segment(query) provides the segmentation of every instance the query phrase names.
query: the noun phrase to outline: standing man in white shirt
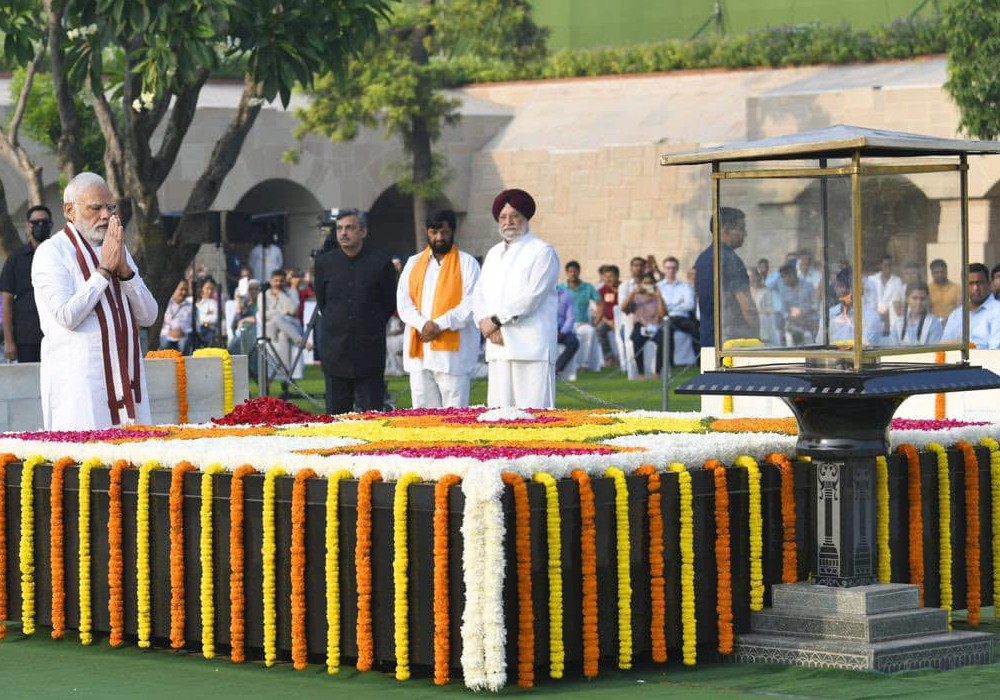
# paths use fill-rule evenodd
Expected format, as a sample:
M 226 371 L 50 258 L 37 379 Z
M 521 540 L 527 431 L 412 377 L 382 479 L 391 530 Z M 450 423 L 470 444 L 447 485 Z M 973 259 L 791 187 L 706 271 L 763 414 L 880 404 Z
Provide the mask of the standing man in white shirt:
M 397 288 L 397 311 L 406 328 L 404 332 L 403 367 L 409 373 L 412 408 L 468 407 L 471 377 L 478 359 L 479 332 L 473 320 L 472 297 L 480 276 L 480 267 L 474 258 L 454 245 L 457 222 L 453 210 L 440 210 L 433 213 L 426 221 L 427 248 L 408 259 L 400 275 Z
M 537 207 L 531 195 L 519 188 L 502 191 L 495 199 L 492 209 L 502 241 L 489 250 L 485 258 L 475 294 L 474 317 L 481 333 L 487 339 L 486 356 L 489 367 L 488 404 L 495 407 L 510 406 L 521 408 L 553 408 L 555 401 L 555 365 L 557 353 L 557 284 L 560 262 L 555 250 L 530 231 L 529 222 Z
M 992 296 L 989 270 L 983 263 L 973 263 L 969 265 L 968 282 L 970 342 L 980 349 L 1000 349 L 1000 303 Z M 942 337 L 942 341 L 962 340 L 962 307 L 959 306 L 952 311 L 947 320 Z
M 900 278 L 891 272 L 892 258 L 887 255 L 881 259 L 879 271 L 868 278 L 872 283 L 876 294 L 878 313 L 882 322 L 882 336 L 888 336 L 892 325 L 903 315 L 905 308 L 905 286 Z

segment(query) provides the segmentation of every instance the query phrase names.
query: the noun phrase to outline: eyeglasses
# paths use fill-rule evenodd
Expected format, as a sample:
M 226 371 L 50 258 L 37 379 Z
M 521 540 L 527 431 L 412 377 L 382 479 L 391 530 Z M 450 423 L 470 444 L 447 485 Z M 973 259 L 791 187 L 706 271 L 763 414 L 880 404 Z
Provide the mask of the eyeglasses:
M 110 215 L 114 215 L 117 209 L 117 205 L 113 203 L 93 203 L 84 205 L 83 206 L 93 214 L 99 214 L 102 210 L 106 209 Z

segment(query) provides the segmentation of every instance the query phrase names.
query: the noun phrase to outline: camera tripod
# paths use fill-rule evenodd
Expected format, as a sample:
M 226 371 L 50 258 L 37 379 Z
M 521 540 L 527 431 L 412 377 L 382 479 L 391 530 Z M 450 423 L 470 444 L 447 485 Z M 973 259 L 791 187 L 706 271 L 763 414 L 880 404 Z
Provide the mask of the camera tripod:
M 316 314 L 314 313 L 307 328 L 303 334 L 303 344 L 298 346 L 297 352 L 290 366 L 286 366 L 267 334 L 266 292 L 262 292 L 260 308 L 261 318 L 261 330 L 256 342 L 258 354 L 257 363 L 258 396 L 268 396 L 270 379 L 268 366 L 269 362 L 277 371 L 277 377 L 293 389 L 301 397 L 317 408 L 326 408 L 300 387 L 292 377 L 292 369 L 300 362 L 304 346 L 304 339 L 308 337 L 315 324 Z

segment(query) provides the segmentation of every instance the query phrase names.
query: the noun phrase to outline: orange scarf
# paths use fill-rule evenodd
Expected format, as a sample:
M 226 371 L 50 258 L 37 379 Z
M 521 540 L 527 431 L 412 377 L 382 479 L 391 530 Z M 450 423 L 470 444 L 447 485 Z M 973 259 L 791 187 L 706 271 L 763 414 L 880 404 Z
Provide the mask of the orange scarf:
M 463 287 L 459 253 L 454 245 L 441 261 L 441 268 L 436 284 L 430 318 L 437 318 L 461 303 Z M 411 271 L 409 281 L 409 293 L 417 309 L 423 313 L 421 307 L 424 282 L 432 253 L 429 245 L 420 255 Z M 445 330 L 438 337 L 431 341 L 431 349 L 452 352 L 459 350 L 459 332 L 455 330 Z M 423 358 L 423 344 L 420 339 L 420 329 L 411 328 L 409 354 L 410 358 Z

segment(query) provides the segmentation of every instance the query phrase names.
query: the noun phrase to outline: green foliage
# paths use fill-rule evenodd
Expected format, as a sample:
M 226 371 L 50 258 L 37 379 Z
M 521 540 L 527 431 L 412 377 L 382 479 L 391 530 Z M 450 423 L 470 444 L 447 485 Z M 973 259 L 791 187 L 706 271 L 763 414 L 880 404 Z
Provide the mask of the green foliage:
M 1000 0 L 957 0 L 946 9 L 944 22 L 948 45 L 948 79 L 945 86 L 961 111 L 960 127 L 968 134 L 976 138 L 995 139 L 1000 133 L 1000 77 L 997 60 L 1000 55 Z
M 37 42 L 45 35 L 45 24 L 38 19 L 39 3 L 28 0 L 5 0 L 0 7 L 0 58 L 5 66 L 15 66 L 29 63 L 32 59 Z
M 52 77 L 50 73 L 38 73 L 34 77 L 30 94 L 27 101 L 22 128 L 27 135 L 54 152 L 62 131 L 56 98 L 54 92 Z M 80 149 L 83 156 L 83 169 L 98 172 L 104 170 L 103 159 L 105 142 L 96 118 L 83 99 L 78 95 L 74 99 L 80 121 Z M 24 68 L 14 72 L 10 85 L 11 102 L 16 102 L 24 84 L 25 76 Z M 13 116 L 12 112 L 8 118 L 8 123 Z

